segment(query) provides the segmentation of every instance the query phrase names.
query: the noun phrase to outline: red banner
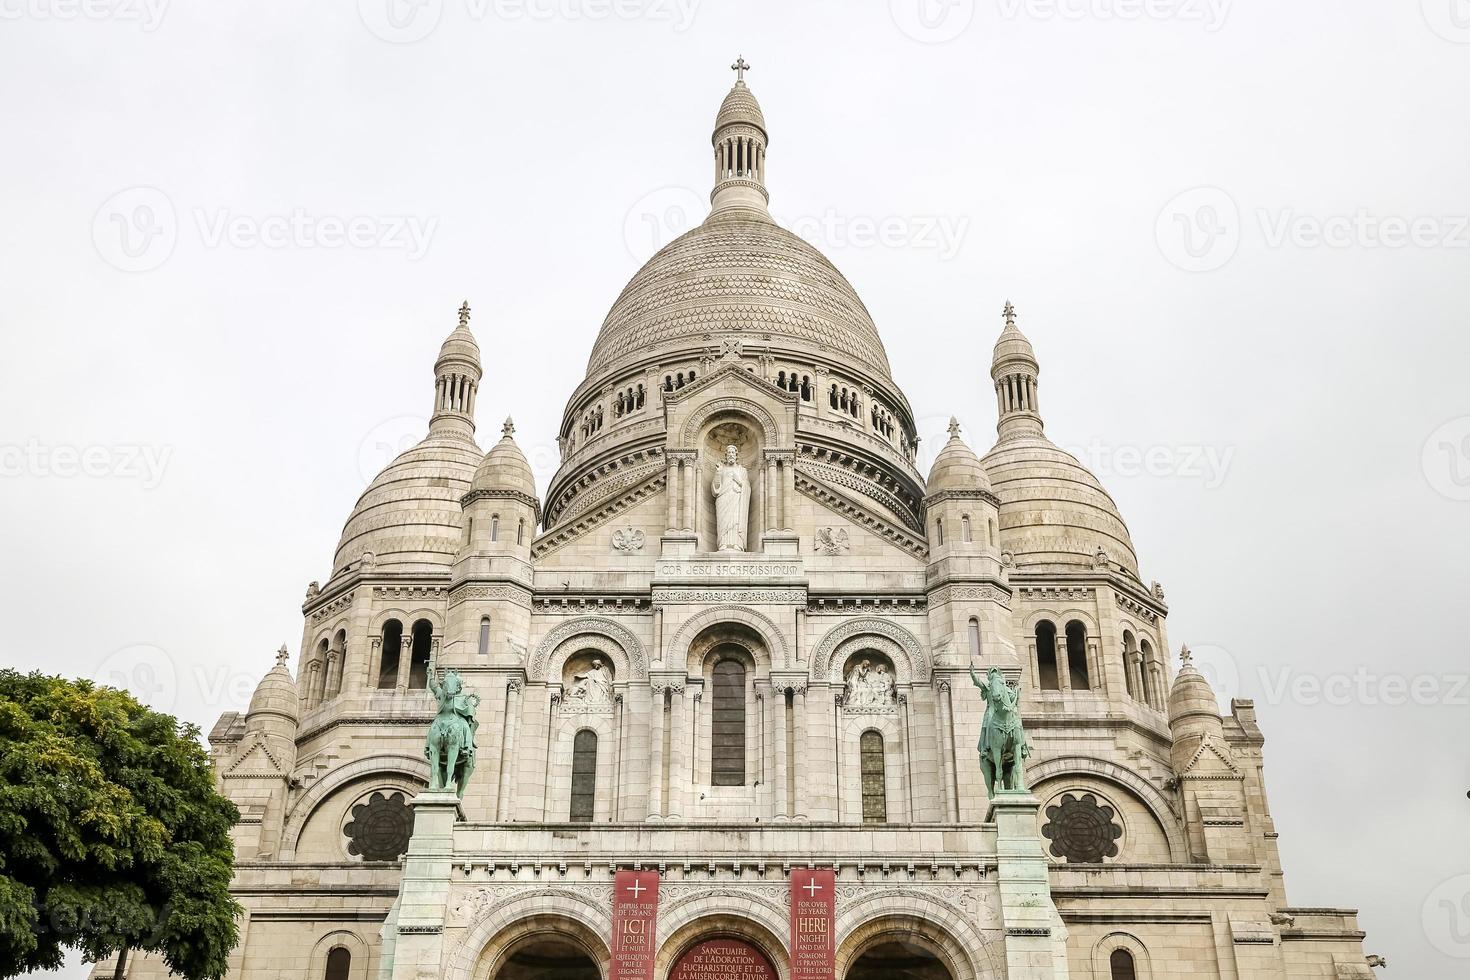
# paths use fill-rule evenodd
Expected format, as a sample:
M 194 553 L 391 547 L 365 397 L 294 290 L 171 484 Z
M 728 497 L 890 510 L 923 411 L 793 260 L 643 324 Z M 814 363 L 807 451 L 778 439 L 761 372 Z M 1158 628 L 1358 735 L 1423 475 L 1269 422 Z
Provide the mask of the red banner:
M 612 920 L 611 959 L 607 980 L 652 980 L 654 974 L 656 925 L 660 874 L 655 871 L 617 871 L 615 875 Z
M 737 938 L 716 938 L 699 943 L 684 953 L 669 974 L 669 980 L 777 980 L 777 974 L 763 953 L 750 943 Z
M 790 908 L 791 980 L 834 980 L 835 964 L 835 872 L 831 869 L 807 869 L 793 868 L 790 875 L 791 898 Z

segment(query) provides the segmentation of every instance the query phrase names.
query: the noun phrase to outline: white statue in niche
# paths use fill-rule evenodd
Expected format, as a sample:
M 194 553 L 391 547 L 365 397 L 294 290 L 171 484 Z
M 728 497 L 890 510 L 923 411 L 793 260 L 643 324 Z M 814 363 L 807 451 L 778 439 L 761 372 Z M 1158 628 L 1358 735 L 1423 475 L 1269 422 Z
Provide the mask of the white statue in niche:
M 572 686 L 568 696 L 572 701 L 587 705 L 599 705 L 611 703 L 611 677 L 601 658 L 594 658 L 585 673 L 574 674 Z
M 715 501 L 718 549 L 722 552 L 745 552 L 746 544 L 749 503 L 751 498 L 748 470 L 739 463 L 737 446 L 730 445 L 725 448 L 723 462 L 716 467 L 711 486 Z
M 851 671 L 846 680 L 845 704 L 851 708 L 884 708 L 893 703 L 894 682 L 885 664 L 880 662 L 875 666 L 869 659 L 862 659 Z

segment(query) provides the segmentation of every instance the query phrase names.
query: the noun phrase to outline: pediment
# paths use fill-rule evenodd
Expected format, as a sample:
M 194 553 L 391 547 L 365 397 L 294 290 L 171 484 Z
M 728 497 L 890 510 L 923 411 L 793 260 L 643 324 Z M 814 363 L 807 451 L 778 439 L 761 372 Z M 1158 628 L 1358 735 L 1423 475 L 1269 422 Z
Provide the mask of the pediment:
M 225 777 L 268 776 L 286 776 L 284 768 L 260 736 L 256 734 L 245 744 L 225 773 Z
M 1228 747 L 1215 738 L 1207 735 L 1202 739 L 1193 756 L 1181 775 L 1187 777 L 1240 777 L 1241 773 Z

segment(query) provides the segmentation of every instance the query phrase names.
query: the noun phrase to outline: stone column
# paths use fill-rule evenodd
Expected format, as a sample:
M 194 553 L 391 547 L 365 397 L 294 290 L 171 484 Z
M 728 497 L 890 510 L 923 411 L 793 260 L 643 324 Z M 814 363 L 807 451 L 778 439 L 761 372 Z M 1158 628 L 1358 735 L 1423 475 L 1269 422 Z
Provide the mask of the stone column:
M 1127 652 L 1127 670 L 1133 699 L 1139 703 L 1147 703 L 1147 690 L 1144 684 L 1141 665 L 1142 657 L 1140 652 L 1135 650 Z
M 655 680 L 652 685 L 652 699 L 650 723 L 650 754 L 648 819 L 652 820 L 661 819 L 663 814 L 663 736 L 665 721 L 664 686 Z
M 767 456 L 765 463 L 766 476 L 765 483 L 769 500 L 766 510 L 766 530 L 771 532 L 779 527 L 781 505 L 780 500 L 781 492 L 777 464 L 774 457 Z
M 958 805 L 954 765 L 954 733 L 950 681 L 942 679 L 936 685 L 936 692 L 939 704 L 939 721 L 938 744 L 945 818 L 949 820 L 958 821 Z
M 322 673 L 322 663 L 317 659 L 313 658 L 307 667 L 308 675 L 304 690 L 305 695 L 304 700 L 307 711 L 313 708 L 319 703 L 319 679 Z
M 503 822 L 512 819 L 511 809 L 513 762 L 516 758 L 516 743 L 520 719 L 522 682 L 512 679 L 507 682 L 506 689 L 501 747 L 500 776 L 495 805 L 497 820 Z
M 335 649 L 330 649 L 327 655 L 327 666 L 324 683 L 323 700 L 329 700 L 335 697 L 339 693 L 341 680 L 341 668 L 343 653 Z
M 807 696 L 807 684 L 801 683 L 794 687 L 794 719 L 795 723 L 794 744 L 800 749 L 808 747 L 807 731 L 808 727 Z M 794 819 L 806 821 L 809 808 L 809 788 L 803 785 L 804 771 L 806 767 L 798 762 L 795 773 L 796 789 L 791 805 L 791 811 Z M 802 762 L 808 761 L 806 752 L 799 751 L 796 758 Z
M 683 820 L 686 815 L 687 792 L 690 779 L 689 753 L 692 746 L 687 704 L 684 685 L 679 684 L 670 685 L 669 740 L 669 778 L 665 817 L 669 820 Z
M 667 522 L 669 531 L 673 531 L 679 529 L 679 503 L 680 499 L 679 478 L 680 462 L 678 458 L 669 453 L 666 457 L 666 489 L 668 517 Z
M 782 496 L 782 529 L 790 532 L 793 528 L 792 512 L 794 508 L 795 484 L 795 477 L 794 454 L 790 454 L 782 460 L 783 477 Z
M 904 771 L 903 776 L 906 793 L 906 818 L 908 822 L 917 822 L 917 817 L 914 793 L 914 766 L 912 746 L 912 727 L 908 692 L 900 692 L 897 696 L 901 719 L 904 761 Z
M 772 708 L 775 754 L 775 819 L 783 821 L 790 818 L 788 767 L 789 756 L 788 745 L 788 711 L 784 689 L 778 688 L 773 691 L 771 701 Z
M 403 695 L 407 690 L 412 659 L 412 631 L 406 629 L 400 640 L 400 648 L 397 675 L 395 687 L 396 694 Z

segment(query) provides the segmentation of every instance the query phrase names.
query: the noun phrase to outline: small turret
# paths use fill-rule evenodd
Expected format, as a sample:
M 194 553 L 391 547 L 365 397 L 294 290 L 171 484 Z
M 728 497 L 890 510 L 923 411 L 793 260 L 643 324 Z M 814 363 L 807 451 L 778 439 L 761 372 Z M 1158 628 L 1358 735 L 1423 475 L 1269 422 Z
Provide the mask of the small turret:
M 482 377 L 479 346 L 469 329 L 470 309 L 467 301 L 460 307 L 458 324 L 444 342 L 435 364 L 435 385 L 434 408 L 430 424 L 430 434 L 457 434 L 471 440 L 475 429 L 474 413 L 477 390 Z
M 232 832 L 235 840 L 237 857 L 272 857 L 280 845 L 295 759 L 300 707 L 298 688 L 287 666 L 290 653 L 284 643 L 277 654 L 275 665 L 257 685 L 244 719 L 244 732 L 230 759 L 222 768 L 222 790 L 241 811 L 241 819 Z
M 1218 738 L 1223 737 L 1223 720 L 1220 714 L 1216 696 L 1209 682 L 1194 665 L 1189 648 L 1181 647 L 1180 657 L 1181 665 L 1170 690 L 1168 701 L 1169 722 L 1174 741 L 1172 754 L 1175 772 L 1182 773 L 1195 755 L 1201 741 L 1207 736 Z
M 1016 310 L 1008 300 L 1003 310 L 1004 328 L 994 347 L 991 371 L 997 397 L 999 418 L 997 429 L 1000 440 L 1022 436 L 1039 436 L 1044 431 L 1039 406 L 1039 365 L 1032 345 L 1016 325 Z
M 508 417 L 504 423 L 502 439 L 491 448 L 477 468 L 470 491 L 461 499 L 465 514 L 465 535 L 460 557 L 505 555 L 529 561 L 530 544 L 541 515 L 533 473 L 527 460 L 513 438 L 514 422 Z
M 737 80 L 720 107 L 712 137 L 716 165 L 715 184 L 711 197 L 712 213 L 733 209 L 748 209 L 767 215 L 769 195 L 765 185 L 765 162 L 768 137 L 761 108 L 743 79 L 750 66 L 741 56 L 731 67 L 737 72 Z

